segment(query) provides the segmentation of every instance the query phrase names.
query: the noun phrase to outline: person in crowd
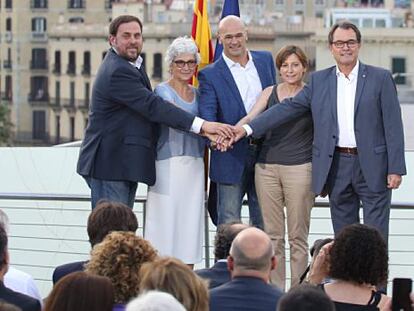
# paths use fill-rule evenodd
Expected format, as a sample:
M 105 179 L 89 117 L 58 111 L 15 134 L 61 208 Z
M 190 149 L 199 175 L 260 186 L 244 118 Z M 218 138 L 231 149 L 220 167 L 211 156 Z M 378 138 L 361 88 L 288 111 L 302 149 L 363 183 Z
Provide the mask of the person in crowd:
M 220 20 L 218 27 L 218 40 L 223 46 L 223 53 L 217 61 L 201 70 L 198 75 L 200 98 L 199 108 L 201 117 L 207 120 L 235 124 L 249 112 L 263 89 L 275 83 L 275 68 L 271 53 L 264 51 L 248 51 L 247 46 L 247 28 L 238 16 L 229 15 Z M 259 141 L 250 139 L 244 139 L 226 152 L 212 151 L 210 165 L 210 179 L 217 184 L 217 202 L 218 224 L 240 221 L 242 201 L 247 192 L 251 225 L 263 228 L 263 221 L 256 193 L 254 181 L 254 169 L 259 149 Z
M 20 308 L 12 304 L 10 304 L 2 300 L 0 300 L 0 311 L 23 311 Z
M 202 138 L 194 134 L 171 128 L 161 124 L 157 147 L 156 174 L 156 183 L 149 188 L 146 209 L 146 217 L 144 237 L 151 242 L 161 255 L 175 257 L 192 266 L 202 260 L 202 245 L 204 217 L 204 148 L 205 144 Z M 185 37 L 179 37 L 173 41 L 167 50 L 165 59 L 171 76 L 169 80 L 158 85 L 155 90 L 156 94 L 186 111 L 194 115 L 198 115 L 198 102 L 196 89 L 188 83 L 195 72 L 200 59 L 197 46 L 191 38 Z
M 140 55 L 143 45 L 143 24 L 137 17 L 129 15 L 122 15 L 113 19 L 109 26 L 109 40 L 110 48 L 103 61 L 97 73 L 93 87 L 90 111 L 85 136 L 81 145 L 77 169 L 78 173 L 83 176 L 91 189 L 92 209 L 100 199 L 104 199 L 121 202 L 133 208 L 138 181 L 152 186 L 155 181 L 155 152 L 157 135 L 156 124 L 164 124 L 171 127 L 204 135 L 213 140 L 217 138 L 211 134 L 220 133 L 232 137 L 233 133 L 230 126 L 205 121 L 164 100 L 152 92 L 150 82 L 142 64 L 143 60 Z
M 280 311 L 335 311 L 335 306 L 329 297 L 325 293 L 315 286 L 305 284 L 290 288 L 288 293 L 283 296 L 279 301 L 277 310 Z
M 390 298 L 378 291 L 377 288 L 383 288 L 387 281 L 388 273 L 388 258 L 387 245 L 380 232 L 373 227 L 361 224 L 353 224 L 343 228 L 334 241 L 323 246 L 315 260 L 310 273 L 319 276 L 319 281 L 316 277 L 314 283 L 320 283 L 320 280 L 328 276 L 334 280 L 330 283 L 322 284 L 321 286 L 328 296 L 334 301 L 337 311 L 360 310 L 383 310 L 385 306 Z
M 305 270 L 308 260 L 308 239 L 310 223 L 310 218 L 315 196 L 311 189 L 313 126 L 311 113 L 307 112 L 277 128 L 267 132 L 255 167 L 255 184 L 259 202 L 262 209 L 265 231 L 270 237 L 274 246 L 277 262 L 277 268 L 272 273 L 271 281 L 284 291 L 285 287 L 286 277 L 285 234 L 285 219 L 286 219 L 290 252 L 291 286 L 296 286 L 299 282 L 300 274 Z M 267 108 L 280 104 L 284 99 L 294 97 L 304 86 L 304 79 L 308 66 L 308 60 L 302 49 L 293 45 L 284 46 L 277 54 L 275 61 L 282 82 L 265 89 L 252 109 L 237 125 L 242 125 L 252 120 Z
M 114 288 L 114 296 L 115 302 L 114 311 L 120 311 L 125 310 L 125 305 L 128 301 L 139 294 L 139 281 L 140 283 L 139 271 L 143 263 L 153 261 L 157 256 L 156 251 L 149 242 L 131 232 L 112 232 L 107 235 L 101 243 L 95 245 L 91 253 L 91 259 L 86 265 L 86 272 L 97 275 L 108 277 L 111 281 Z
M 270 239 L 265 232 L 257 228 L 248 228 L 241 231 L 233 241 L 228 259 L 228 268 L 231 272 L 232 280 L 229 282 L 210 290 L 210 311 L 250 310 L 275 311 L 282 292 L 277 288 L 269 284 L 270 278 L 270 272 L 276 267 L 276 259 L 274 255 L 273 247 Z
M 227 267 L 227 258 L 230 254 L 230 248 L 233 241 L 237 234 L 250 226 L 237 222 L 233 223 L 223 224 L 218 226 L 217 231 L 215 236 L 214 247 L 215 264 L 210 268 L 201 269 L 195 271 L 196 274 L 204 279 L 208 280 L 209 288 L 210 289 L 217 287 L 231 280 L 230 272 Z
M 90 274 L 81 271 L 77 271 L 62 278 L 53 288 L 46 301 L 45 307 L 44 311 L 111 311 L 114 303 L 114 291 L 111 282 L 108 278 Z
M 41 311 L 41 305 L 38 300 L 26 295 L 12 290 L 6 287 L 4 283 L 4 277 L 7 272 L 9 265 L 8 239 L 7 234 L 3 226 L 0 226 L 0 300 L 3 300 L 7 303 L 14 305 L 18 307 L 23 311 Z
M 186 265 L 178 259 L 171 257 L 164 257 L 147 263 L 142 266 L 140 274 L 140 291 L 143 292 L 151 290 L 158 290 L 172 294 L 185 308 L 188 311 L 208 311 L 208 291 L 206 282 L 200 278 Z
M 42 304 L 42 298 L 38 288 L 34 281 L 33 277 L 27 273 L 23 271 L 17 269 L 13 266 L 9 265 L 8 269 L 4 277 L 4 285 L 8 288 L 12 290 L 26 295 L 38 300 Z M 6 234 L 9 234 L 9 219 L 6 213 L 0 208 L 0 226 L 2 226 L 6 232 Z
M 129 302 L 126 308 L 126 311 L 186 311 L 183 305 L 172 295 L 168 293 L 154 290 L 150 290 L 141 294 L 136 298 Z
M 312 186 L 314 194 L 329 195 L 332 223 L 336 235 L 347 225 L 360 222 L 359 213 L 361 202 L 364 213 L 364 223 L 377 227 L 387 242 L 388 238 L 391 190 L 399 187 L 406 170 L 404 154 L 404 138 L 400 107 L 394 81 L 390 72 L 384 69 L 364 64 L 358 60 L 358 54 L 361 47 L 361 31 L 349 21 L 341 21 L 333 26 L 328 34 L 329 47 L 336 62 L 336 66 L 315 72 L 310 77 L 309 83 L 295 97 L 286 99 L 282 104 L 273 106 L 249 123 L 235 129 L 236 140 L 248 134 L 258 138 L 271 129 L 278 128 L 285 123 L 311 111 L 314 129 L 312 152 Z
M 129 207 L 122 203 L 102 200 L 97 203 L 96 208 L 92 210 L 88 218 L 87 225 L 87 231 L 90 243 L 92 248 L 103 240 L 107 234 L 113 231 L 123 231 L 135 233 L 138 228 L 138 221 L 135 214 Z M 70 273 L 77 271 L 83 271 L 87 261 L 79 261 L 58 266 L 54 271 L 52 279 L 55 285 L 61 278 Z

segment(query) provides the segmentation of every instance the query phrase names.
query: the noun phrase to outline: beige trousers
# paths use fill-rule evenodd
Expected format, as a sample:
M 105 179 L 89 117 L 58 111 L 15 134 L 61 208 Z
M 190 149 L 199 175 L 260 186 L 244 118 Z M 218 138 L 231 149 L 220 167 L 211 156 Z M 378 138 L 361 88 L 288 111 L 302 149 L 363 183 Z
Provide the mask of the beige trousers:
M 288 235 L 290 250 L 291 287 L 297 285 L 300 277 L 306 268 L 308 263 L 308 240 L 311 210 L 314 204 L 315 197 L 311 189 L 311 180 L 312 168 L 311 163 L 307 163 L 300 165 L 285 165 L 257 163 L 255 169 L 255 184 L 259 202 L 262 210 L 265 231 L 270 237 L 274 246 L 277 261 L 276 268 L 272 273 L 271 277 L 272 283 L 276 284 L 280 289 L 285 290 L 286 269 L 285 264 L 286 259 L 285 252 L 285 206 L 286 208 L 286 215 Z

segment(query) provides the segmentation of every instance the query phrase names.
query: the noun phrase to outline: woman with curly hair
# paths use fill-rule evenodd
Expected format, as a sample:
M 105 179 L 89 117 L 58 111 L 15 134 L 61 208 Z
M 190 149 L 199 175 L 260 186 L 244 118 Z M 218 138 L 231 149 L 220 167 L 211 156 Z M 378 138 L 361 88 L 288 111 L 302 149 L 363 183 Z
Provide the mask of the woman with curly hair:
M 57 282 L 47 299 L 44 311 L 111 311 L 114 303 L 114 294 L 113 287 L 109 279 L 105 277 L 95 275 L 91 275 L 84 272 L 74 272 L 64 277 Z
M 136 297 L 139 292 L 139 271 L 143 263 L 154 261 L 157 256 L 156 251 L 149 242 L 131 232 L 112 232 L 100 243 L 95 246 L 91 254 L 91 259 L 87 265 L 85 271 L 94 274 L 107 277 L 111 280 L 114 290 L 115 302 L 114 311 L 118 311 L 125 310 L 125 304 L 132 298 Z
M 171 257 L 164 257 L 148 263 L 144 264 L 141 269 L 140 276 L 140 291 L 143 292 L 151 290 L 157 290 L 169 293 L 174 296 L 177 300 L 183 304 L 187 311 L 208 311 L 209 308 L 207 284 L 192 271 L 191 268 L 178 259 Z
M 372 227 L 361 224 L 354 224 L 346 227 L 340 232 L 333 242 L 324 246 L 319 253 L 312 268 L 313 270 L 326 271 L 329 277 L 333 279 L 332 283 L 322 285 L 323 289 L 334 302 L 337 311 L 360 310 L 384 310 L 386 305 L 390 298 L 378 291 L 377 288 L 381 288 L 386 285 L 388 274 L 388 257 L 387 246 L 383 238 L 378 230 Z M 318 275 L 318 271 L 313 271 L 313 274 Z

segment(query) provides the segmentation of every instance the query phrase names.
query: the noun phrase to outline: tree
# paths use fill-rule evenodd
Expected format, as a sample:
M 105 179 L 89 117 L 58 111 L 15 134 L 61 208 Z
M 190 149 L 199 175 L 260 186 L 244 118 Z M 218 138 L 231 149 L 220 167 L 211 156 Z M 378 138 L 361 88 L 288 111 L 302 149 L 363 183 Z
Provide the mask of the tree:
M 12 131 L 13 125 L 11 121 L 10 120 L 10 110 L 7 105 L 3 104 L 0 104 L 0 146 L 6 146 L 11 144 Z

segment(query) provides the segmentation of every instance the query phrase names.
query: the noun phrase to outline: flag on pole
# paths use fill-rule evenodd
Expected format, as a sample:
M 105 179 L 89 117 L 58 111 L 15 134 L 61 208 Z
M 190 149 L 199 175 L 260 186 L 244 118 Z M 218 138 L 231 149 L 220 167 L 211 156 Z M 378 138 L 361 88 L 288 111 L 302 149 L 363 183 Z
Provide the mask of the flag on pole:
M 211 40 L 211 30 L 208 18 L 207 5 L 207 0 L 195 0 L 194 4 L 194 8 L 192 28 L 192 36 L 198 48 L 201 57 L 201 61 L 198 67 L 198 71 L 204 67 L 212 62 L 213 58 L 213 52 Z M 198 86 L 197 71 L 193 77 L 192 85 Z
M 240 16 L 239 1 L 237 0 L 225 0 L 222 11 L 221 19 L 222 19 L 226 16 L 231 15 Z M 217 38 L 214 56 L 214 61 L 215 61 L 221 56 L 223 48 L 218 39 Z

